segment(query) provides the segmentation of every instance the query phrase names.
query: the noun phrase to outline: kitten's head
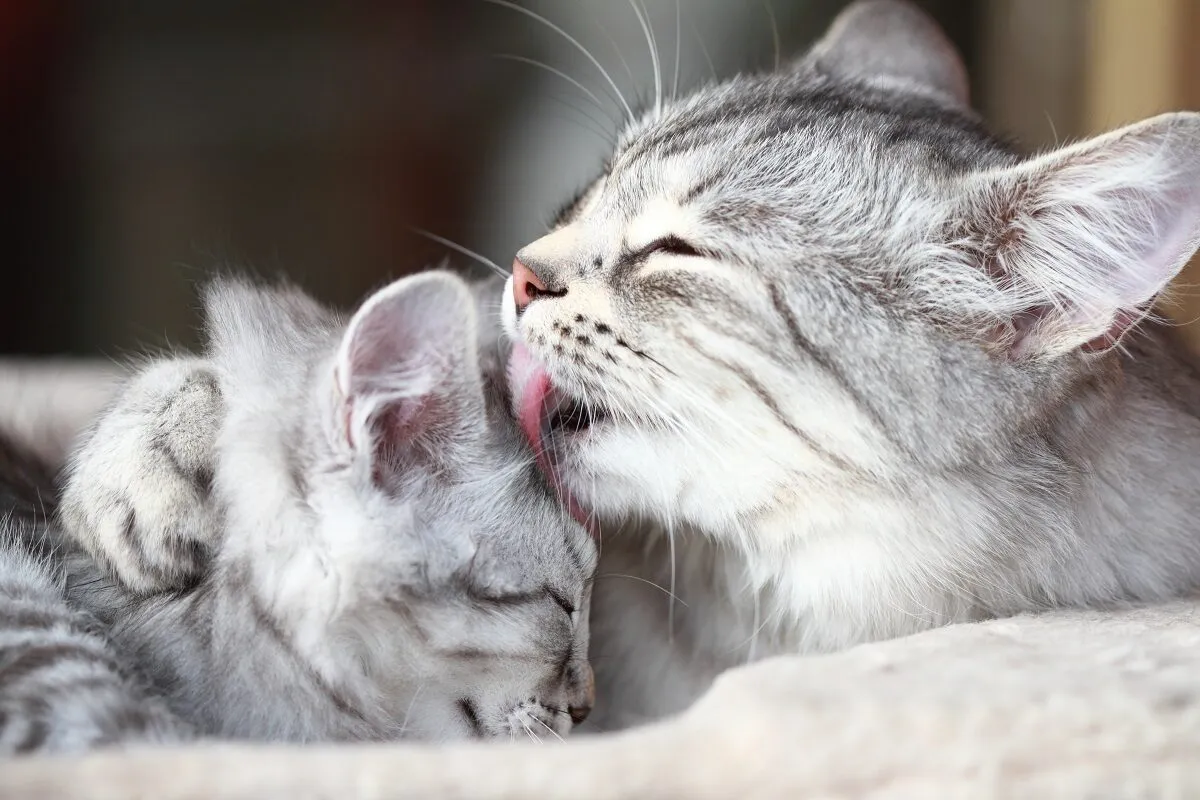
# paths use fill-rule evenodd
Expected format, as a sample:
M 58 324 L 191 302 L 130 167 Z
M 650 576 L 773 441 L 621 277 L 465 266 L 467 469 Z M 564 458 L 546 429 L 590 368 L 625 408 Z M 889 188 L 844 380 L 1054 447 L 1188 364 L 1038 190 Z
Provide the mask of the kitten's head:
M 808 55 L 784 70 L 704 88 L 630 125 L 603 173 L 563 215 L 551 233 L 519 251 L 506 292 L 505 325 L 516 344 L 510 375 L 525 434 L 546 449 L 548 469 L 564 490 L 603 518 L 640 514 L 734 536 L 777 507 L 842 496 L 834 488 L 895 485 L 914 470 L 951 470 L 1012 442 L 1058 404 L 1073 386 L 1115 366 L 1111 352 L 1192 254 L 1200 237 L 1200 114 L 1170 114 L 1031 159 L 1022 159 L 986 131 L 968 105 L 966 74 L 952 46 L 924 14 L 898 0 L 873 0 L 852 5 Z
M 273 372 L 301 374 L 299 430 L 279 437 L 288 472 L 283 508 L 264 497 L 248 498 L 247 506 L 275 509 L 276 543 L 272 557 L 277 615 L 290 626 L 294 640 L 338 686 L 356 713 L 391 719 L 394 734 L 427 738 L 564 735 L 592 706 L 592 675 L 587 659 L 589 601 L 598 551 L 589 535 L 563 511 L 542 477 L 503 400 L 485 388 L 477 351 L 476 310 L 466 284 L 448 273 L 432 272 L 399 280 L 371 296 L 343 329 L 298 293 L 256 290 L 259 300 L 253 313 L 239 303 L 241 317 L 256 316 L 265 331 L 242 336 L 225 350 L 253 351 L 247 342 L 265 334 L 274 342 L 258 352 L 280 363 L 294 356 L 304 369 L 260 363 L 262 386 Z M 238 382 L 228 401 L 232 436 L 240 430 Z

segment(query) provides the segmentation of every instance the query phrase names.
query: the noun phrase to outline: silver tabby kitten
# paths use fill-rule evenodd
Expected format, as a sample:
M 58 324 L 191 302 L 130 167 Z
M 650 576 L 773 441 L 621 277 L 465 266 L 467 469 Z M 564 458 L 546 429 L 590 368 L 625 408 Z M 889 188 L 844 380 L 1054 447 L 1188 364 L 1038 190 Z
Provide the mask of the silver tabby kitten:
M 55 532 L 46 520 L 55 492 L 48 469 L 15 441 L 0 435 L 0 599 L 0 755 L 35 753 L 80 753 L 94 748 L 183 741 L 192 733 L 149 688 L 130 660 L 111 644 L 100 621 L 67 603 Z
M 564 735 L 591 707 L 592 680 L 587 658 L 589 597 L 597 550 L 586 532 L 564 513 L 540 477 L 502 399 L 481 377 L 475 304 L 465 283 L 447 273 L 433 272 L 401 280 L 372 295 L 347 324 L 298 291 L 222 280 L 204 298 L 210 344 L 204 357 L 153 362 L 133 378 L 71 461 L 61 515 L 71 534 L 120 581 L 118 585 L 96 583 L 84 567 L 71 583 L 71 597 L 105 619 L 115 642 L 144 666 L 181 715 L 209 736 L 302 741 Z
M 519 252 L 505 298 L 506 326 L 514 340 L 513 389 L 526 433 L 546 451 L 544 465 L 574 505 L 608 523 L 601 570 L 643 579 L 600 582 L 594 599 L 593 650 L 601 704 L 593 718 L 600 728 L 624 726 L 686 707 L 724 668 L 772 654 L 823 652 L 941 625 L 1056 606 L 1154 600 L 1186 592 L 1200 581 L 1200 370 L 1158 324 L 1138 324 L 1200 242 L 1200 114 L 1170 114 L 1028 159 L 988 132 L 968 105 L 966 73 L 952 47 L 932 22 L 907 2 L 877 0 L 851 5 L 809 54 L 786 69 L 706 87 L 630 124 L 602 175 L 547 235 Z

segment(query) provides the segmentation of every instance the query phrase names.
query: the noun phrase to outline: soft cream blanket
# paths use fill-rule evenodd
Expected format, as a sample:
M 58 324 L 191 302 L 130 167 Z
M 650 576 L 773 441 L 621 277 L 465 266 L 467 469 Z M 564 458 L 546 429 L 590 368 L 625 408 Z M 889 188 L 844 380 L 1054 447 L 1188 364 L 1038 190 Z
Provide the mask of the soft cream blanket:
M 1115 612 L 1063 612 L 947 628 L 829 656 L 778 658 L 728 673 L 690 712 L 674 720 L 618 735 L 575 737 L 564 744 L 413 746 L 270 747 L 241 745 L 106 754 L 67 760 L 19 760 L 0 763 L 0 798 L 122 798 L 226 800 L 513 798 L 586 800 L 672 798 L 1200 798 L 1200 602 L 1182 602 L 1159 607 Z

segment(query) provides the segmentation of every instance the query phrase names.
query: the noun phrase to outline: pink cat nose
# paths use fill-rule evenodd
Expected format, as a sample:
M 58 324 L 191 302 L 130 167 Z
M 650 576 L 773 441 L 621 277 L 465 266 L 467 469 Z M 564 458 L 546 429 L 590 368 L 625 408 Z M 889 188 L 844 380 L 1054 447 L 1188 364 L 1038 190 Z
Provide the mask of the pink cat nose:
M 524 310 L 535 298 L 547 293 L 547 286 L 535 273 L 519 260 L 515 259 L 512 266 L 513 278 L 513 294 L 515 303 L 518 310 Z

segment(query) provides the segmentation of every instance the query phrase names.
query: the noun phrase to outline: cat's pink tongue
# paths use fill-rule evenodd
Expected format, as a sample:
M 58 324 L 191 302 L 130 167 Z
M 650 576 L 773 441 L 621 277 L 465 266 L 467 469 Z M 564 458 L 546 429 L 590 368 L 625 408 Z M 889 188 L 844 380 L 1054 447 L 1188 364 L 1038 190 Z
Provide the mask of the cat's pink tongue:
M 539 467 L 549 480 L 573 517 L 596 537 L 600 535 L 593 520 L 559 481 L 541 437 L 542 420 L 546 399 L 552 390 L 550 376 L 542 365 L 521 342 L 513 344 L 508 367 L 510 385 L 517 394 L 516 410 L 520 426 L 535 453 Z
M 527 439 L 542 461 L 541 419 L 544 402 L 551 389 L 550 377 L 542 365 L 532 356 L 524 345 L 518 342 L 513 345 L 508 369 L 510 384 L 519 394 L 517 400 L 517 411 L 519 423 Z

